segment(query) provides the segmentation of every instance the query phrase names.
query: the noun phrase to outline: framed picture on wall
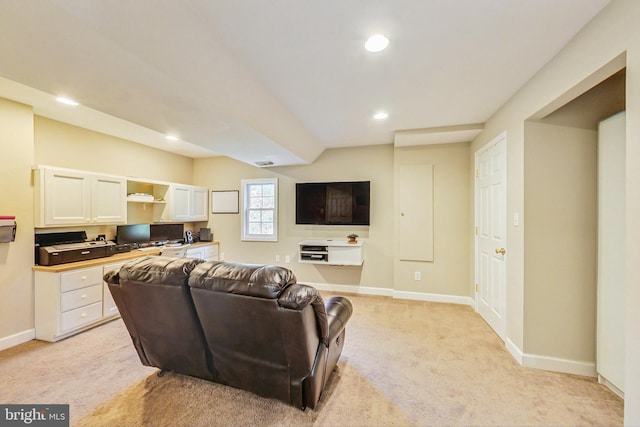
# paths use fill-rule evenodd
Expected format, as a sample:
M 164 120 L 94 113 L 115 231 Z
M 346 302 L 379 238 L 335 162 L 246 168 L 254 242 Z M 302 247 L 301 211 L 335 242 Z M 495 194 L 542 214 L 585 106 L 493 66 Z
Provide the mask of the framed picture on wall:
M 211 191 L 211 212 L 215 214 L 217 213 L 234 214 L 239 213 L 239 190 L 228 190 L 224 191 Z

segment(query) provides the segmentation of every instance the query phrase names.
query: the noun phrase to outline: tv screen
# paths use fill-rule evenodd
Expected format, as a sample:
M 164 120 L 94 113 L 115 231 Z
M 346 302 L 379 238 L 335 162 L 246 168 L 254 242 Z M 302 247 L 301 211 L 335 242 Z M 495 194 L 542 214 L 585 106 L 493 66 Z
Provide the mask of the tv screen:
M 116 237 L 117 244 L 134 243 L 142 243 L 150 241 L 150 224 L 137 224 L 135 225 L 121 225 L 117 226 Z
M 176 242 L 182 240 L 184 237 L 184 224 L 150 224 L 150 240 L 154 242 L 165 241 Z
M 335 225 L 370 225 L 370 181 L 360 181 L 356 182 L 296 183 L 296 224 Z

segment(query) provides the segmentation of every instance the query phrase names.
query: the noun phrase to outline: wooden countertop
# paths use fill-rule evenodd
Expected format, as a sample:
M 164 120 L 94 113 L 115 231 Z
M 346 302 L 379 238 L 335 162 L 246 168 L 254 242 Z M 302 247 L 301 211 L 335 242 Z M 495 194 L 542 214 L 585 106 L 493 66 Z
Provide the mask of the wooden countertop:
M 125 261 L 146 256 L 159 255 L 163 247 L 159 247 L 155 250 L 149 250 L 145 251 L 139 250 L 133 250 L 129 252 L 117 254 L 107 257 L 62 264 L 50 266 L 44 266 L 36 265 L 32 267 L 32 271 L 52 272 L 55 273 L 77 269 L 98 266 Z M 198 242 L 187 246 L 194 247 L 219 244 L 219 242 L 215 241 L 213 242 Z

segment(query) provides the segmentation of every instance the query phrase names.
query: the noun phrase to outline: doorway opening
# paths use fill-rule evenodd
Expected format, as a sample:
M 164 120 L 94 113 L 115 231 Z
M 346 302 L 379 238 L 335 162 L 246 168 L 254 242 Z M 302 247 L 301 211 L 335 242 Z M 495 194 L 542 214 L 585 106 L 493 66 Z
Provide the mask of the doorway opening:
M 601 121 L 626 109 L 626 60 L 623 54 L 534 116 L 525 122 L 524 141 L 524 325 L 523 352 L 531 358 L 536 366 L 552 370 L 596 377 L 598 281 L 598 230 L 600 226 L 598 211 L 598 128 Z

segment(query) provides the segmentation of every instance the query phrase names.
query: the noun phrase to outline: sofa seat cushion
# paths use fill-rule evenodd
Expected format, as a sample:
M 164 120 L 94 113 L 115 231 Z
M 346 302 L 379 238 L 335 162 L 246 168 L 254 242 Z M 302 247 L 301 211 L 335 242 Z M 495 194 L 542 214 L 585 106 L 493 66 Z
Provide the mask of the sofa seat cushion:
M 296 283 L 295 274 L 284 267 L 209 261 L 198 265 L 189 276 L 189 287 L 205 289 L 213 291 L 270 299 L 276 299 L 289 286 Z

